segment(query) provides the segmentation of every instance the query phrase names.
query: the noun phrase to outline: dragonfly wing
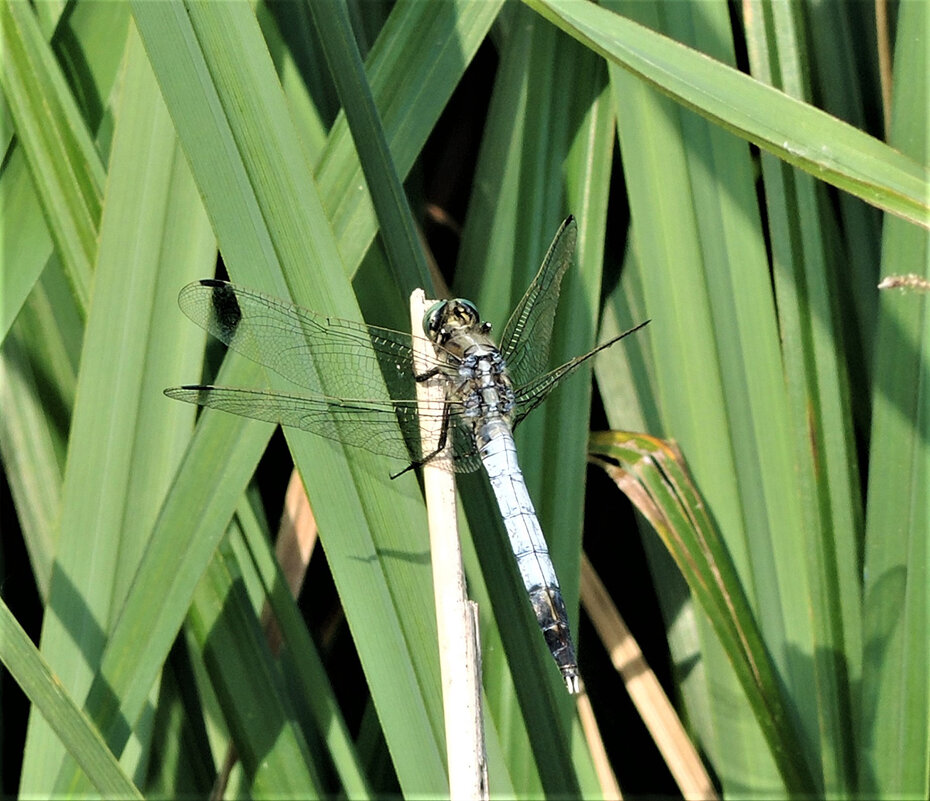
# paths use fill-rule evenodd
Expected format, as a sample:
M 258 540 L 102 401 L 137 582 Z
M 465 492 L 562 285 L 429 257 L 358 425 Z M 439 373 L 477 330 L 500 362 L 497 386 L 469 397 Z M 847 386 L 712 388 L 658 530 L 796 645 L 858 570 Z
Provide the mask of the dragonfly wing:
M 515 406 L 514 427 L 520 423 L 526 416 L 545 400 L 549 393 L 562 381 L 599 352 L 612 346 L 622 339 L 643 327 L 651 321 L 646 320 L 586 353 L 575 358 L 515 389 Z
M 334 398 L 377 398 L 385 392 L 378 375 L 383 379 L 392 398 L 412 398 L 415 394 L 410 334 L 320 314 L 227 282 L 210 279 L 192 283 L 181 289 L 178 305 L 189 318 L 233 349 L 295 383 L 323 396 Z M 426 369 L 439 363 L 431 360 Z
M 577 225 L 573 217 L 569 216 L 562 224 L 547 252 L 540 269 L 506 324 L 501 337 L 500 349 L 516 386 L 531 382 L 547 370 L 554 318 L 557 308 L 562 278 L 572 259 L 577 238 Z
M 197 385 L 168 388 L 163 392 L 171 398 L 251 418 L 296 428 L 375 453 L 418 465 L 431 456 L 423 453 L 420 444 L 420 413 L 439 421 L 446 416 L 445 402 L 421 407 L 414 400 L 355 400 L 330 398 L 323 396 L 294 395 L 247 389 Z M 457 404 L 451 404 L 448 416 L 455 471 L 470 472 L 480 465 L 468 424 Z

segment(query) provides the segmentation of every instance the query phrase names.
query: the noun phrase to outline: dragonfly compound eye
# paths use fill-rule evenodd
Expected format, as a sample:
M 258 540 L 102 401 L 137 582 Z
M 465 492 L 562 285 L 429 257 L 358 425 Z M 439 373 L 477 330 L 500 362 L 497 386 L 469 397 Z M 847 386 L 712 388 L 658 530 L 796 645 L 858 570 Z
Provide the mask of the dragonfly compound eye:
M 480 320 L 480 315 L 476 306 L 468 300 L 464 299 L 457 299 L 454 301 L 455 307 L 455 313 L 457 317 L 463 325 L 472 325 L 477 324 Z
M 423 322 L 423 327 L 424 333 L 432 338 L 438 333 L 442 326 L 444 317 L 443 310 L 448 301 L 438 301 L 431 305 L 424 315 Z
M 481 320 L 477 309 L 474 304 L 467 300 L 461 299 L 454 299 L 435 303 L 427 312 L 424 317 L 424 331 L 432 341 L 442 344 L 455 332 L 478 325 Z

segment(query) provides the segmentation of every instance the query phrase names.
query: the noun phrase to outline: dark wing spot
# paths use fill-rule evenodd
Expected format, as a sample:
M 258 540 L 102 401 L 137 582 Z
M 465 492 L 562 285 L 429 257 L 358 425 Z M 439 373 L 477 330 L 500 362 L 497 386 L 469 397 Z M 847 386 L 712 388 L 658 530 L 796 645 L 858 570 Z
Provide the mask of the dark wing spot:
M 202 281 L 203 284 L 212 287 L 211 299 L 214 319 L 222 334 L 221 338 L 227 342 L 231 341 L 242 318 L 242 313 L 234 290 L 228 283 L 217 281 Z

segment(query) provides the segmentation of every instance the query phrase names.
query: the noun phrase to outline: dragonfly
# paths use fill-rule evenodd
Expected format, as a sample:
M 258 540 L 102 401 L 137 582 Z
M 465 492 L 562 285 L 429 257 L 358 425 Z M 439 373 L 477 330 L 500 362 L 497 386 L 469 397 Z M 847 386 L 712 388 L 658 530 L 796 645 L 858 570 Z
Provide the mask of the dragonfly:
M 642 323 L 556 368 L 548 370 L 550 345 L 562 278 L 573 258 L 578 226 L 570 216 L 561 225 L 538 272 L 504 328 L 498 346 L 491 337 L 491 326 L 469 300 L 457 299 L 436 302 L 424 315 L 423 328 L 432 356 L 415 361 L 412 334 L 317 313 L 225 281 L 208 278 L 183 287 L 178 303 L 186 316 L 234 350 L 310 392 L 295 394 L 208 385 L 189 385 L 165 389 L 166 396 L 194 404 L 296 428 L 407 462 L 406 470 L 437 460 L 457 471 L 485 470 L 492 486 L 525 589 L 546 642 L 570 693 L 579 694 L 582 686 L 566 608 L 549 552 L 518 462 L 513 430 L 565 379 L 594 356 L 647 323 Z M 431 404 L 415 401 L 416 383 L 431 380 L 442 383 L 442 400 Z M 420 444 L 421 423 L 433 422 L 440 431 L 438 446 L 428 450 Z

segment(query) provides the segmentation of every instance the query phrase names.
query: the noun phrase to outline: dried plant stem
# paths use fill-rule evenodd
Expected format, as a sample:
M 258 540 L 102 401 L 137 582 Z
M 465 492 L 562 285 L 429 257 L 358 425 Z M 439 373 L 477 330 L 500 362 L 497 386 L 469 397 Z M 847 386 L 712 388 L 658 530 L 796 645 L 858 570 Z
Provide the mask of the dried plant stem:
M 465 595 L 465 582 L 457 526 L 454 476 L 446 455 L 441 455 L 422 467 L 427 507 L 443 694 L 446 744 L 451 800 L 481 799 L 488 797 L 480 692 L 480 653 L 475 623 Z M 438 444 L 442 428 L 437 416 L 421 414 L 421 438 L 424 453 L 431 452 Z M 435 382 L 427 381 L 417 384 L 417 398 L 421 408 L 440 408 L 444 399 L 442 387 Z M 410 295 L 412 330 L 415 334 L 420 331 L 427 302 L 421 289 Z M 414 336 L 415 357 L 423 362 L 433 354 L 421 352 L 430 345 L 421 337 Z

